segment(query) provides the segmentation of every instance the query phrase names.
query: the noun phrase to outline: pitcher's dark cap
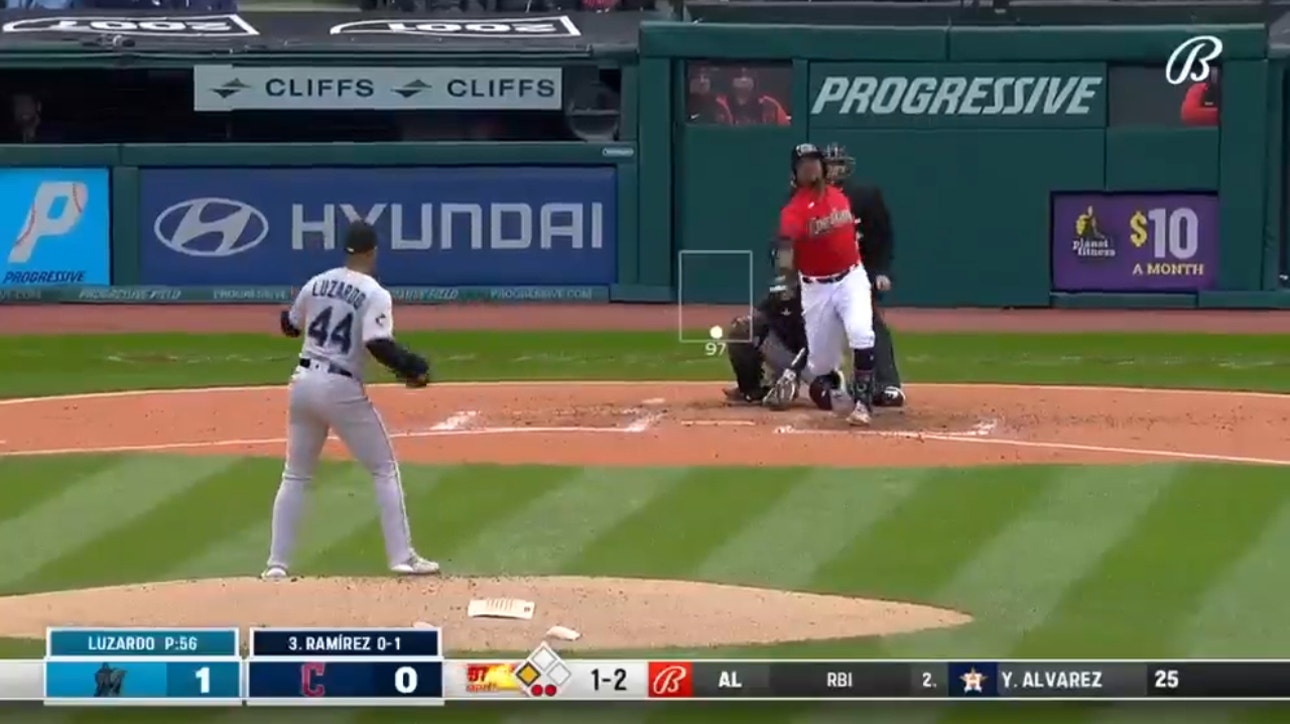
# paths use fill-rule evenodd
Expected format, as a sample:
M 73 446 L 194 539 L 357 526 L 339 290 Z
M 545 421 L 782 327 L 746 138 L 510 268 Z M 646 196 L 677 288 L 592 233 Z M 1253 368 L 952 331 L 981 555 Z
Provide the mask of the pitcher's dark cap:
M 377 247 L 377 232 L 371 225 L 361 221 L 355 221 L 350 224 L 346 231 L 345 242 L 345 249 L 348 254 L 357 254 L 369 252 Z

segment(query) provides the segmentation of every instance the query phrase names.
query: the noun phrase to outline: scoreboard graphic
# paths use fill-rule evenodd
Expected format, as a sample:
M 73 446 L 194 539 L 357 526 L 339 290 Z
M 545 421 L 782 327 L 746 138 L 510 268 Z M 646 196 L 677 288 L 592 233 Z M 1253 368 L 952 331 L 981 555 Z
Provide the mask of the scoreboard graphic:
M 543 642 L 522 659 L 444 659 L 439 628 L 329 629 L 252 629 L 245 649 L 238 629 L 51 628 L 47 631 L 45 659 L 0 661 L 0 701 L 39 701 L 51 706 L 441 706 L 447 703 L 500 699 L 551 701 L 855 700 L 872 701 L 991 699 L 1144 701 L 1149 700 L 1290 701 L 1290 660 L 1103 661 L 1081 660 L 987 660 L 943 661 L 885 660 L 618 660 L 568 658 Z

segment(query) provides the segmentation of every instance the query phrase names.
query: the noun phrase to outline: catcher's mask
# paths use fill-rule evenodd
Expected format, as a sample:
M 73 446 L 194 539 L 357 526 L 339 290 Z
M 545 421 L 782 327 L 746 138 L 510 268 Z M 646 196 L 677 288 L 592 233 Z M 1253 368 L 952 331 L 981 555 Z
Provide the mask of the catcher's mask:
M 808 160 L 817 160 L 821 165 L 821 173 L 827 175 L 825 164 L 825 155 L 818 147 L 810 143 L 802 143 L 794 146 L 791 156 L 792 182 L 796 186 L 803 185 L 799 181 L 800 171 Z
M 855 170 L 855 158 L 849 155 L 844 147 L 836 143 L 831 143 L 824 149 L 823 160 L 826 177 L 829 183 L 836 183 L 848 178 Z

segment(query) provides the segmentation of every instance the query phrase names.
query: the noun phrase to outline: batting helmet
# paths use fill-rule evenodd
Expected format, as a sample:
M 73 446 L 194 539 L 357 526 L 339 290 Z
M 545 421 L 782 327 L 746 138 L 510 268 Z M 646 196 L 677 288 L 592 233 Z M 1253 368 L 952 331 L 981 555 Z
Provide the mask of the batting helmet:
M 792 168 L 795 168 L 800 161 L 807 158 L 814 158 L 819 159 L 822 163 L 826 159 L 825 155 L 818 147 L 811 143 L 802 143 L 795 146 L 792 152 L 791 159 Z

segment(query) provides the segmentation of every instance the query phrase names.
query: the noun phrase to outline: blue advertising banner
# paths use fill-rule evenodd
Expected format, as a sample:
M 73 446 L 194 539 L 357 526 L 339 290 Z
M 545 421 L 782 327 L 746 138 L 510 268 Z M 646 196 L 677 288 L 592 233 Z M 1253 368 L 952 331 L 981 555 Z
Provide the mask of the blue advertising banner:
M 51 285 L 101 285 L 110 283 L 110 215 L 109 174 L 106 169 L 69 168 L 23 168 L 0 170 L 0 232 L 8 245 L 2 247 L 3 274 L 0 283 L 2 288 Z
M 343 262 L 343 234 L 348 224 L 359 219 L 375 226 L 381 239 L 376 272 L 385 286 L 611 284 L 616 278 L 616 170 L 611 167 L 440 167 L 418 168 L 142 169 L 140 283 L 154 285 L 300 285 L 312 275 Z

